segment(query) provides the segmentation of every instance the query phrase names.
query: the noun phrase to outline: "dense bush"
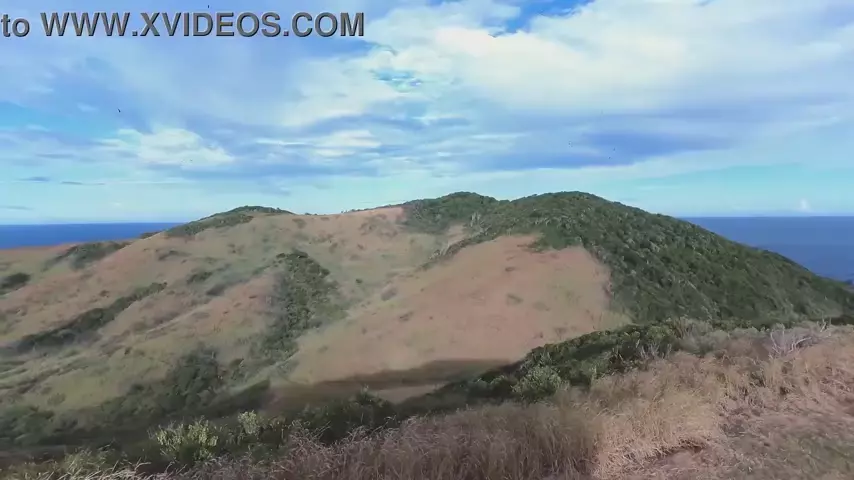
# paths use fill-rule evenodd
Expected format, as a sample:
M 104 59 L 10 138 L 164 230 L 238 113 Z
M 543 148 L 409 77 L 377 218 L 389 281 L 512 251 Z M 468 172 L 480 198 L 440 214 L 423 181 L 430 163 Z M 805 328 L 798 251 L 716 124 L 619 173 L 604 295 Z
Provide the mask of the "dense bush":
M 463 224 L 471 222 L 472 218 L 490 214 L 498 207 L 507 204 L 492 198 L 468 192 L 459 192 L 435 199 L 411 201 L 402 205 L 407 214 L 406 224 L 410 227 L 425 232 L 436 234 L 442 233 L 453 224 Z
M 591 195 L 577 192 L 538 195 L 511 201 L 502 201 L 467 193 L 459 193 L 436 199 L 411 202 L 404 205 L 407 215 L 406 223 L 412 228 L 428 232 L 442 231 L 453 223 L 465 223 L 477 218 L 477 233 L 466 241 L 454 245 L 447 254 L 452 254 L 469 245 L 512 233 L 538 233 L 542 236 L 534 246 L 541 248 L 584 247 L 610 268 L 616 305 L 626 311 L 638 322 L 653 322 L 667 318 L 685 316 L 702 319 L 729 319 L 802 318 L 838 314 L 841 308 L 854 309 L 854 295 L 841 283 L 819 277 L 782 256 L 735 243 L 691 223 L 662 215 L 655 215 Z
M 294 354 L 296 339 L 306 331 L 340 317 L 343 312 L 338 301 L 336 283 L 329 278 L 330 272 L 307 254 L 297 249 L 292 252 L 279 254 L 276 258 L 278 273 L 270 301 L 273 319 L 259 345 L 260 354 L 270 358 L 285 359 Z
M 21 272 L 17 272 L 5 276 L 0 283 L 0 295 L 15 290 L 24 286 L 30 281 L 31 277 L 29 274 Z

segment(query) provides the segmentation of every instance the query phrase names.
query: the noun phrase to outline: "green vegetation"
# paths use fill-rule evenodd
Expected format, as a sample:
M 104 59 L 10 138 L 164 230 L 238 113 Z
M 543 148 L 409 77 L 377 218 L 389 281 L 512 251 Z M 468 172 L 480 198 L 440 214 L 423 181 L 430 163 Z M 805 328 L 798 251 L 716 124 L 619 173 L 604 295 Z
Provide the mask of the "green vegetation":
M 218 214 L 168 229 L 165 233 L 167 237 L 192 237 L 199 233 L 210 229 L 230 227 L 250 222 L 254 217 L 251 215 L 241 213 L 227 214 Z
M 59 415 L 47 410 L 14 405 L 0 411 L 0 445 L 101 445 L 109 440 L 132 460 L 143 458 L 159 468 L 169 462 L 190 467 L 223 456 L 258 459 L 348 451 L 370 452 L 369 465 L 400 466 L 377 452 L 405 442 L 407 433 L 412 433 L 409 455 L 420 460 L 430 448 L 441 453 L 441 465 L 452 457 L 462 465 L 497 457 L 491 449 L 478 458 L 458 445 L 497 425 L 507 426 L 527 412 L 534 418 L 516 431 L 520 452 L 534 451 L 528 444 L 566 438 L 571 424 L 560 424 L 559 433 L 542 434 L 546 409 L 520 410 L 530 403 L 546 406 L 556 393 L 571 387 L 576 395 L 588 394 L 603 377 L 648 367 L 651 360 L 680 352 L 718 355 L 720 338 L 766 339 L 768 330 L 800 327 L 802 321 L 828 319 L 830 324 L 854 325 L 854 293 L 840 283 L 818 277 L 784 257 L 731 242 L 690 223 L 641 211 L 583 193 L 546 194 L 505 202 L 471 193 L 457 193 L 442 198 L 404 203 L 408 228 L 437 235 L 456 223 L 468 226 L 472 237 L 449 248 L 445 259 L 467 246 L 509 234 L 540 234 L 535 249 L 583 247 L 611 269 L 614 305 L 630 314 L 636 323 L 609 331 L 597 332 L 533 350 L 522 361 L 449 385 L 435 392 L 394 406 L 364 391 L 351 398 L 303 408 L 292 406 L 274 419 L 254 413 L 270 386 L 263 382 L 238 392 L 230 391 L 228 383 L 240 378 L 239 369 L 222 367 L 215 352 L 201 347 L 181 357 L 161 380 L 132 385 L 125 395 L 90 410 Z M 343 315 L 343 302 L 328 270 L 303 251 L 278 254 L 273 268 L 278 271 L 271 300 L 272 320 L 253 350 L 265 361 L 285 361 L 294 353 L 299 335 Z M 97 330 L 134 302 L 166 287 L 155 283 L 104 308 L 86 312 L 61 327 L 24 338 L 17 346 L 19 351 L 62 346 L 96 336 Z M 258 214 L 280 214 L 289 212 L 258 207 L 242 207 L 169 230 L 167 236 L 188 237 L 207 229 L 247 223 Z M 526 453 L 518 453 L 518 459 L 549 464 L 541 469 L 556 468 L 557 459 L 592 458 L 590 443 L 576 447 L 584 453 L 556 451 L 534 460 Z M 486 405 L 508 403 L 510 413 L 491 422 Z M 208 282 L 212 272 L 196 270 L 187 277 L 186 283 Z M 425 417 L 460 410 L 467 411 L 443 424 Z M 622 392 L 611 405 L 599 404 L 604 412 L 635 394 Z M 590 411 L 572 408 L 560 413 L 564 419 L 577 410 L 582 417 Z M 526 300 L 508 293 L 507 303 L 514 306 Z M 472 475 L 457 478 L 517 478 L 504 473 L 492 477 Z M 225 473 L 225 478 L 267 478 L 258 476 Z M 389 287 L 379 297 L 388 301 L 397 293 Z M 685 446 L 678 442 L 655 451 L 669 451 Z M 208 294 L 221 293 L 224 283 L 209 288 Z M 292 478 L 343 478 L 347 477 L 311 477 L 294 473 Z M 409 311 L 398 317 L 404 323 L 414 314 Z M 497 438 L 483 434 L 483 446 Z M 531 478 L 548 478 L 549 472 Z
M 223 392 L 225 371 L 217 360 L 216 352 L 201 347 L 182 355 L 162 379 L 151 382 L 133 384 L 124 396 L 114 399 L 94 408 L 58 415 L 51 411 L 24 405 L 7 404 L 0 411 L 0 448 L 12 446 L 21 447 L 57 444 L 80 445 L 118 437 L 134 442 L 138 440 L 139 434 L 151 426 L 163 423 L 171 419 L 221 413 L 232 414 L 241 409 L 258 407 L 258 397 L 266 391 L 267 385 L 252 389 L 239 395 L 228 395 Z
M 134 303 L 160 291 L 166 287 L 166 283 L 155 283 L 145 287 L 139 288 L 128 295 L 119 298 L 106 307 L 92 309 L 78 315 L 71 320 L 57 327 L 26 336 L 19 341 L 16 347 L 18 351 L 24 353 L 34 349 L 60 347 L 93 338 L 97 334 L 97 330 L 112 321 L 123 311 Z
M 42 444 L 47 444 L 56 440 L 73 429 L 73 422 L 58 417 L 51 411 L 41 409 L 31 406 L 15 405 L 0 410 L 0 447 L 9 446 L 27 447 Z
M 71 247 L 48 263 L 52 265 L 67 259 L 73 269 L 78 270 L 104 258 L 109 255 L 129 245 L 132 242 L 124 242 L 107 241 L 103 242 L 94 242 L 77 245 Z
M 236 226 L 241 224 L 250 222 L 255 217 L 254 214 L 272 215 L 287 214 L 293 214 L 288 211 L 269 207 L 251 206 L 244 206 L 220 213 L 168 229 L 165 233 L 167 237 L 191 237 L 206 230 Z
M 453 224 L 464 224 L 469 223 L 487 213 L 495 211 L 499 207 L 508 203 L 474 193 L 466 192 L 457 192 L 437 199 L 417 200 L 405 203 L 403 207 L 407 216 L 406 223 L 410 228 L 427 233 L 440 234 L 444 232 Z
M 277 266 L 281 270 L 277 275 L 271 302 L 273 309 L 273 321 L 259 344 L 260 353 L 269 358 L 286 359 L 294 353 L 296 346 L 296 339 L 305 331 L 341 317 L 343 313 L 337 294 L 337 285 L 329 278 L 330 272 L 307 254 L 299 249 L 292 252 L 279 254 L 276 258 Z
M 20 288 L 26 285 L 30 281 L 31 277 L 29 274 L 21 272 L 17 272 L 5 276 L 1 282 L 0 280 L 0 295 Z
M 474 379 L 450 384 L 414 403 L 418 406 L 430 404 L 433 410 L 488 402 L 514 400 L 538 401 L 553 395 L 558 388 L 567 385 L 589 387 L 596 379 L 633 370 L 643 366 L 652 359 L 665 357 L 679 351 L 703 355 L 714 350 L 720 337 L 727 338 L 734 331 L 742 337 L 775 330 L 796 328 L 800 325 L 811 325 L 816 322 L 790 320 L 785 322 L 738 320 L 712 322 L 682 319 L 669 319 L 661 322 L 626 326 L 617 329 L 594 332 L 564 342 L 546 345 L 533 350 L 521 361 L 486 373 Z M 854 314 L 819 320 L 828 325 L 854 325 Z
M 493 239 L 506 234 L 540 233 L 541 237 L 534 247 L 559 249 L 574 246 L 583 246 L 611 269 L 615 305 L 630 314 L 636 322 L 652 322 L 683 316 L 701 319 L 732 319 L 803 318 L 833 315 L 854 307 L 854 296 L 841 283 L 819 277 L 780 255 L 747 247 L 723 238 L 688 222 L 661 215 L 655 215 L 585 193 L 562 193 L 538 195 L 511 201 L 501 201 L 468 193 L 459 193 L 436 199 L 405 203 L 408 227 L 427 232 L 441 232 L 453 223 L 467 222 L 476 224 L 478 232 L 469 239 L 452 246 L 448 254 L 453 254 L 468 245 Z
M 158 423 L 176 417 L 200 415 L 206 413 L 206 409 L 222 398 L 222 389 L 225 384 L 224 377 L 226 373 L 218 361 L 216 351 L 204 348 L 197 348 L 179 358 L 164 378 L 148 383 L 139 383 L 132 385 L 124 396 L 110 401 L 99 407 L 92 417 L 92 425 L 132 425 L 138 428 L 139 424 Z
M 186 282 L 189 285 L 200 283 L 202 283 L 209 279 L 213 274 L 213 272 L 205 270 L 200 270 L 193 273 L 187 277 Z
M 277 215 L 284 214 L 293 215 L 293 212 L 281 209 L 271 207 L 257 206 L 242 206 L 223 213 L 225 214 L 246 213 L 253 213 L 268 214 Z

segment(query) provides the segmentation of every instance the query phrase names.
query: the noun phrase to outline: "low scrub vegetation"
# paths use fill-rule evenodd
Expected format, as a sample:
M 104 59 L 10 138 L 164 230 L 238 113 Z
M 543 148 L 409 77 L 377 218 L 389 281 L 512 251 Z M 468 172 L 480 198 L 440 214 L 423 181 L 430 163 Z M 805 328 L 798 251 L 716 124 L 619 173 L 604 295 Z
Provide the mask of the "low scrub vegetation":
M 225 213 L 218 214 L 171 228 L 165 231 L 166 237 L 192 237 L 202 232 L 210 229 L 230 227 L 250 222 L 254 217 L 251 215 L 240 213 Z
M 724 437 L 736 412 L 803 400 L 835 408 L 854 382 L 854 294 L 842 284 L 818 277 L 783 257 L 733 243 L 689 223 L 645 212 L 581 193 L 547 194 L 505 202 L 467 192 L 404 204 L 409 229 L 436 234 L 457 223 L 469 226 L 468 238 L 449 247 L 440 256 L 451 257 L 463 247 L 509 234 L 538 234 L 534 249 L 583 247 L 611 269 L 614 306 L 632 315 L 634 324 L 535 349 L 519 362 L 448 385 L 434 392 L 393 406 L 365 391 L 349 399 L 303 408 L 294 404 L 270 419 L 257 411 L 270 385 L 262 383 L 236 393 L 230 388 L 239 371 L 220 365 L 215 352 L 201 348 L 181 357 L 161 380 L 133 385 L 125 395 L 93 409 L 59 415 L 47 410 L 10 405 L 0 415 L 1 442 L 18 448 L 51 445 L 110 447 L 102 451 L 85 451 L 52 463 L 20 467 L 18 475 L 78 478 L 144 478 L 151 473 L 161 478 L 402 479 L 523 479 L 611 477 L 671 451 L 714 444 Z M 344 303 L 327 269 L 303 251 L 278 254 L 274 287 L 269 300 L 271 323 L 258 339 L 249 362 L 288 361 L 301 334 L 342 316 Z M 25 338 L 18 346 L 21 351 L 62 346 L 89 338 L 134 301 L 130 295 L 109 306 L 87 312 L 59 328 Z M 168 230 L 166 236 L 190 237 L 204 230 L 246 223 L 259 215 L 290 213 L 273 209 L 243 207 Z M 186 283 L 214 282 L 206 270 L 190 271 Z M 380 298 L 390 299 L 394 290 L 386 289 Z
M 95 408 L 58 414 L 49 410 L 24 405 L 6 404 L 0 411 L 0 448 L 59 444 L 74 445 L 96 444 L 107 439 L 122 438 L 132 443 L 137 441 L 140 433 L 153 426 L 177 419 L 202 415 L 232 414 L 240 409 L 258 407 L 257 399 L 268 388 L 252 389 L 242 395 L 229 395 L 223 391 L 227 372 L 217 360 L 216 352 L 198 347 L 179 358 L 162 379 L 132 385 L 123 396 L 110 400 Z
M 157 478 L 257 478 L 323 480 L 351 480 L 385 478 L 408 480 L 447 479 L 478 480 L 482 479 L 611 478 L 673 451 L 723 445 L 732 422 L 757 409 L 783 411 L 804 407 L 845 411 L 854 377 L 854 333 L 849 327 L 808 324 L 786 328 L 781 326 L 765 331 L 744 329 L 731 332 L 691 330 L 693 323 L 680 339 L 708 350 L 705 354 L 673 353 L 663 357 L 654 355 L 631 371 L 593 378 L 589 385 L 575 386 L 560 383 L 554 392 L 536 402 L 512 402 L 468 408 L 445 414 L 401 417 L 392 407 L 364 393 L 351 401 L 305 411 L 290 419 L 269 419 L 251 412 L 241 413 L 233 422 L 217 423 L 202 419 L 168 425 L 150 432 L 155 462 L 172 462 L 172 473 L 157 474 Z M 148 478 L 131 458 L 116 466 L 114 458 L 100 458 L 103 475 L 85 478 L 107 478 L 119 471 L 127 478 Z M 52 463 L 17 467 L 31 476 L 68 473 L 73 458 Z M 807 341 L 787 343 L 795 348 L 775 351 L 781 333 Z M 541 378 L 553 378 L 553 374 L 539 369 Z M 81 452 L 82 458 L 99 458 L 90 452 Z M 330 426 L 337 429 L 334 435 L 325 435 Z
M 19 341 L 16 348 L 20 352 L 25 353 L 34 349 L 62 347 L 74 343 L 94 338 L 100 328 L 112 321 L 123 311 L 134 303 L 158 292 L 166 287 L 166 283 L 155 283 L 145 287 L 139 288 L 128 295 L 118 298 L 106 307 L 92 309 L 78 315 L 69 321 L 59 326 L 50 329 L 26 336 Z
M 286 359 L 294 353 L 296 346 L 296 339 L 306 331 L 341 317 L 343 312 L 337 293 L 337 285 L 329 278 L 330 272 L 305 252 L 295 250 L 290 253 L 277 254 L 275 267 L 279 271 L 270 301 L 273 319 L 258 346 L 259 353 L 269 358 Z
M 277 208 L 260 206 L 241 206 L 224 213 L 228 214 L 241 213 L 254 213 L 276 215 L 284 214 L 293 215 L 293 212 L 286 210 Z
M 733 338 L 750 339 L 770 339 L 771 343 L 758 345 L 772 355 L 785 354 L 811 344 L 824 337 L 829 326 L 845 326 L 854 324 L 854 316 L 842 316 L 824 320 L 819 323 L 794 321 L 772 324 L 760 322 L 708 322 L 685 319 L 669 320 L 654 324 L 630 325 L 613 330 L 595 332 L 564 342 L 544 346 L 533 350 L 520 362 L 489 372 L 471 380 L 451 384 L 428 396 L 436 406 L 448 403 L 453 407 L 460 403 L 468 405 L 484 402 L 500 402 L 509 399 L 536 401 L 551 396 L 561 385 L 588 386 L 599 378 L 627 372 L 646 364 L 653 358 L 661 358 L 677 352 L 687 352 L 702 356 L 717 349 Z
M 192 237 L 199 233 L 210 229 L 230 227 L 250 222 L 255 217 L 254 214 L 263 214 L 267 215 L 274 214 L 293 214 L 290 212 L 275 208 L 255 206 L 243 206 L 207 217 L 168 229 L 165 233 L 167 237 Z
M 17 272 L 5 276 L 0 282 L 0 295 L 16 290 L 28 284 L 31 278 L 29 274 L 21 272 Z
M 82 269 L 95 262 L 100 260 L 132 243 L 130 242 L 122 242 L 108 241 L 104 242 L 92 242 L 73 246 L 49 262 L 55 264 L 67 260 L 72 268 L 76 270 Z

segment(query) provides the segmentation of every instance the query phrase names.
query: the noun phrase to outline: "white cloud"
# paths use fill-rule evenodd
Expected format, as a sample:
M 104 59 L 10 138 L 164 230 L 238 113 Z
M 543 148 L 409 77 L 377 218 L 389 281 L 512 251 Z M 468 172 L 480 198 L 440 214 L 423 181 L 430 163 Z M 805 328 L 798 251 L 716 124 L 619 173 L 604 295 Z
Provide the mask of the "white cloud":
M 727 0 L 704 2 L 693 0 L 597 0 L 577 11 L 559 16 L 534 18 L 529 29 L 500 35 L 476 22 L 431 22 L 422 20 L 421 7 L 405 8 L 371 25 L 379 33 L 369 37 L 383 48 L 374 53 L 377 63 L 418 78 L 442 77 L 446 83 L 458 84 L 467 95 L 478 95 L 509 108 L 575 115 L 632 111 L 761 99 L 784 99 L 807 94 L 840 95 L 850 101 L 854 88 L 846 79 L 850 69 L 852 28 L 826 29 L 828 9 L 845 5 L 841 0 L 755 0 L 750 2 Z M 482 2 L 463 2 L 475 13 Z M 412 40 L 416 31 L 418 42 Z
M 253 168 L 260 165 L 257 181 L 288 188 L 310 176 L 330 176 L 344 186 L 335 170 L 344 168 L 361 178 L 358 189 L 384 178 L 407 178 L 431 191 L 449 187 L 474 190 L 491 184 L 510 193 L 525 190 L 512 185 L 524 181 L 563 189 L 708 171 L 735 165 L 803 164 L 815 169 L 851 161 L 835 153 L 843 143 L 821 145 L 822 132 L 854 126 L 854 7 L 849 0 L 595 0 L 573 10 L 532 12 L 558 3 L 474 0 L 449 2 L 360 0 L 369 22 L 362 39 L 128 39 L 44 38 L 37 35 L 0 43 L 0 66 L 17 74 L 0 77 L 0 100 L 49 113 L 26 122 L 50 131 L 13 132 L 0 129 L 0 165 L 116 165 L 122 172 L 103 173 L 108 179 L 147 170 L 152 177 L 125 179 L 146 184 L 216 172 L 223 181 L 251 183 Z M 253 2 L 244 9 L 263 10 L 284 8 L 271 2 Z M 352 4 L 336 0 L 327 7 L 355 11 Z M 163 10 L 164 2 L 147 2 L 140 10 Z M 68 118 L 83 118 L 87 121 L 69 127 Z M 299 166 L 316 173 L 292 174 Z M 101 9 L 108 3 L 82 0 Z M 107 116 L 121 107 L 121 119 Z M 805 191 L 818 205 L 827 203 Z M 791 196 L 780 203 L 791 209 Z M 848 138 L 838 132 L 827 138 Z
M 368 149 L 372 149 L 382 146 L 381 142 L 367 130 L 344 130 L 334 132 L 313 142 L 315 147 L 314 151 L 316 155 L 323 157 L 339 157 L 349 155 L 361 150 Z
M 804 213 L 808 213 L 812 211 L 812 208 L 810 202 L 806 199 L 800 199 L 798 204 L 797 211 Z
M 201 136 L 188 130 L 172 128 L 158 128 L 149 133 L 145 133 L 130 129 L 125 129 L 118 131 L 115 137 L 103 140 L 99 148 L 104 156 L 110 156 L 114 158 L 135 161 L 151 165 L 169 165 L 184 168 L 210 167 L 234 162 L 235 158 L 222 147 L 205 141 Z

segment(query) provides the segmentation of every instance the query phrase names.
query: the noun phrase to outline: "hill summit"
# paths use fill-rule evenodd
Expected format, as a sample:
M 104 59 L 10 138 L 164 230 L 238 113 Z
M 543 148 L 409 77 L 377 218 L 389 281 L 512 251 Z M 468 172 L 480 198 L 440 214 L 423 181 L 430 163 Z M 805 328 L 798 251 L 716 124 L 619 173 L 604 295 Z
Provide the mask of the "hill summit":
M 792 325 L 804 320 L 841 319 L 854 310 L 854 294 L 842 283 L 819 277 L 780 255 L 734 243 L 686 221 L 644 211 L 580 192 L 542 194 L 510 201 L 463 192 L 432 199 L 333 215 L 301 215 L 267 207 L 242 207 L 137 239 L 0 252 L 0 449 L 29 449 L 60 445 L 92 445 L 110 438 L 137 442 L 140 431 L 178 419 L 195 417 L 224 418 L 243 410 L 289 415 L 309 405 L 347 397 L 368 386 L 378 398 L 414 410 L 489 399 L 542 399 L 563 382 L 589 385 L 603 374 L 625 372 L 640 361 L 637 346 L 655 344 L 656 356 L 679 346 L 687 325 L 726 330 Z

